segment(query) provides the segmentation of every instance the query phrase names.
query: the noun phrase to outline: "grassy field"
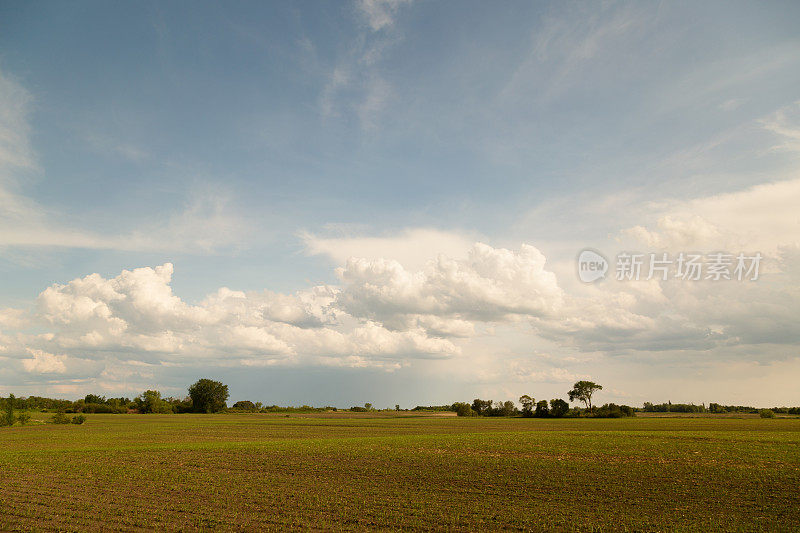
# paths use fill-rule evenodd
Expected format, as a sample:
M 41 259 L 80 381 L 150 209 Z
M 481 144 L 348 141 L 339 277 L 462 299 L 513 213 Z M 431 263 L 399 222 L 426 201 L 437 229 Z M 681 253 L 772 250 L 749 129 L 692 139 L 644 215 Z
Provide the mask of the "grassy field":
M 38 530 L 315 529 L 616 530 L 767 530 L 800 531 L 800 419 L 639 418 L 635 419 L 521 419 L 377 416 L 373 417 L 239 414 L 235 415 L 90 415 L 85 425 L 37 425 L 0 429 L 0 530 Z

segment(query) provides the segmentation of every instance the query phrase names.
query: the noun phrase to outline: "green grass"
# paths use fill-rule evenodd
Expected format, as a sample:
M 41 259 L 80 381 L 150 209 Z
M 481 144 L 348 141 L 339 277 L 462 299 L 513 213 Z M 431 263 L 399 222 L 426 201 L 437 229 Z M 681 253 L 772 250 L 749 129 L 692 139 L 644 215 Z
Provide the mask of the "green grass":
M 0 429 L 0 529 L 81 531 L 88 530 L 285 529 L 591 530 L 800 531 L 800 419 L 645 418 L 604 420 L 474 419 L 439 417 L 353 417 L 348 415 L 230 415 L 89 415 L 85 425 L 35 425 Z

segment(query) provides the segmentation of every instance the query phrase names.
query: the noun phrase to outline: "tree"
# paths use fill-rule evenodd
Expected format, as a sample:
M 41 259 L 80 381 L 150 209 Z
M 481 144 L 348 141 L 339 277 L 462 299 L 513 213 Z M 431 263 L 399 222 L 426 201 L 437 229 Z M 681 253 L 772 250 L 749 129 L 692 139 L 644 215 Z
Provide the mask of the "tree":
M 492 400 L 485 400 L 475 399 L 472 404 L 472 409 L 477 415 L 482 416 L 488 416 L 492 409 Z
M 148 390 L 143 392 L 140 396 L 136 398 L 135 402 L 140 413 L 170 413 L 174 412 L 171 404 L 165 400 L 163 400 L 159 391 L 155 390 Z
M 489 416 L 513 416 L 518 412 L 514 402 L 509 400 L 504 402 L 497 402 L 495 407 L 490 410 Z
M 31 417 L 28 413 L 22 412 L 21 414 L 17 416 L 17 420 L 19 421 L 21 425 L 25 425 L 30 421 Z
M 58 410 L 51 418 L 51 423 L 56 424 L 70 424 L 70 419 L 66 415 L 63 410 Z
M 549 411 L 548 404 L 547 400 L 540 400 L 536 405 L 534 415 L 535 417 L 544 418 L 549 417 Z
M 188 391 L 192 401 L 193 411 L 201 413 L 214 413 L 223 410 L 226 406 L 226 401 L 229 397 L 228 386 L 216 381 L 209 379 L 200 379 L 196 383 L 189 387 Z
M 455 402 L 451 407 L 452 410 L 456 412 L 457 416 L 462 417 L 469 416 L 473 416 L 476 414 L 468 403 L 460 402 Z
M 245 401 L 238 401 L 233 404 L 231 408 L 235 410 L 254 411 L 256 410 L 256 405 L 251 401 L 243 400 Z
M 89 394 L 85 396 L 84 401 L 85 403 L 104 404 L 106 403 L 106 398 L 102 396 L 91 394 Z
M 523 405 L 522 413 L 523 417 L 533 417 L 533 411 L 535 403 L 535 399 L 528 395 L 524 395 L 519 398 L 519 402 Z
M 598 390 L 602 390 L 603 386 L 590 381 L 578 381 L 573 385 L 573 389 L 568 392 L 570 402 L 577 400 L 582 401 L 591 412 L 593 411 L 591 399 L 593 394 Z
M 619 405 L 612 403 L 608 403 L 598 408 L 598 410 L 592 414 L 593 416 L 599 418 L 618 418 L 635 416 L 635 413 L 632 407 L 624 405 Z
M 367 411 L 371 411 L 373 406 L 372 405 L 372 404 L 368 402 L 364 404 L 364 407 Z
M 10 394 L 6 404 L 6 408 L 1 420 L 0 421 L 0 425 L 5 426 L 12 426 L 15 421 L 14 409 L 15 397 L 13 394 Z
M 558 418 L 563 417 L 569 410 L 569 404 L 562 399 L 552 399 L 550 402 L 550 416 Z

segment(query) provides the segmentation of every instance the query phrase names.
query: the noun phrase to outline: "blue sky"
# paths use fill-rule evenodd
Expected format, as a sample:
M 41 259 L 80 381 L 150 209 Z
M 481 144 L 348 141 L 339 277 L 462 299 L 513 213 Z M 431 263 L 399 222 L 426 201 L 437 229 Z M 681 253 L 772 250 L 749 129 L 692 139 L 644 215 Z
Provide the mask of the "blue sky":
M 800 369 L 794 323 L 797 319 L 797 254 L 800 135 L 800 6 L 792 2 L 623 3 L 437 2 L 362 0 L 354 2 L 218 3 L 3 2 L 0 6 L 0 312 L 0 386 L 15 392 L 75 396 L 98 390 L 113 394 L 156 385 L 176 395 L 201 374 L 229 380 L 234 397 L 281 403 L 440 403 L 476 397 L 561 396 L 573 379 L 587 375 L 607 384 L 606 399 L 631 403 L 648 400 L 800 403 L 781 379 Z M 764 277 L 750 285 L 658 283 L 583 285 L 575 279 L 574 257 L 587 245 L 603 251 L 762 251 L 767 258 Z

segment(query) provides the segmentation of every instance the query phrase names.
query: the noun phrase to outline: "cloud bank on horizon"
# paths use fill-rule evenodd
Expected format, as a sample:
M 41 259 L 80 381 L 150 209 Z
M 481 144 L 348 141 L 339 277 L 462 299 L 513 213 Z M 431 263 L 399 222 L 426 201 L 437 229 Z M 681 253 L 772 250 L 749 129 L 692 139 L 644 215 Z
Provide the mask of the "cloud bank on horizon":
M 377 401 L 451 402 L 453 393 L 511 398 L 536 390 L 552 396 L 584 375 L 609 383 L 608 398 L 633 403 L 649 400 L 800 403 L 789 377 L 800 371 L 800 217 L 800 100 L 800 43 L 782 7 L 665 6 L 654 12 L 635 2 L 585 6 L 560 3 L 452 10 L 408 0 L 361 0 L 307 11 L 275 6 L 204 6 L 181 25 L 178 5 L 130 14 L 127 31 L 98 50 L 103 35 L 89 28 L 113 6 L 97 6 L 82 15 L 63 12 L 69 32 L 48 25 L 36 10 L 63 11 L 60 6 L 2 10 L 7 27 L 0 44 L 7 51 L 0 67 L 0 386 L 13 392 L 71 395 L 89 392 L 126 393 L 155 385 L 176 392 L 199 373 L 228 374 L 236 391 L 237 370 L 281 376 L 312 401 L 330 376 L 350 376 L 354 396 L 376 374 L 402 388 Z M 763 260 L 758 281 L 658 278 L 620 282 L 611 270 L 601 283 L 582 283 L 576 274 L 576 255 L 590 246 L 613 260 L 617 253 L 761 253 Z M 61 45 L 55 60 L 36 38 L 44 35 Z M 715 40 L 735 26 L 739 42 Z M 259 392 L 242 381 L 243 395 L 259 399 Z M 210 29 L 208 42 L 198 49 L 199 29 Z M 84 73 L 67 77 L 67 65 Z

